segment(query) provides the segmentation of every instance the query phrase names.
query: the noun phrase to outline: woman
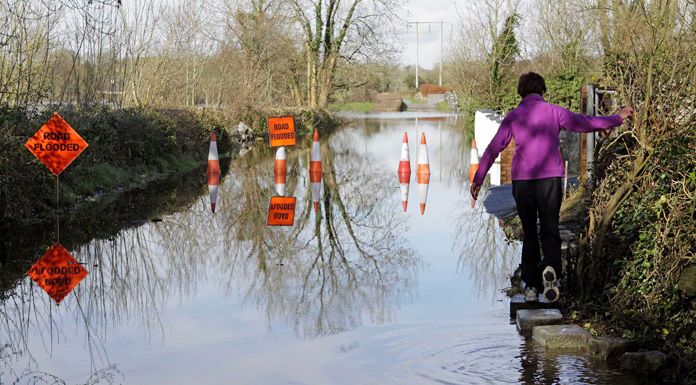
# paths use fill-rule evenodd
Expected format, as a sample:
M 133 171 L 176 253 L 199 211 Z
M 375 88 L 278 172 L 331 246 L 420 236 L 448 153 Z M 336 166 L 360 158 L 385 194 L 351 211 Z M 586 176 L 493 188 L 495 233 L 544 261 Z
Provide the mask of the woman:
M 606 130 L 621 125 L 626 118 L 632 115 L 633 111 L 631 107 L 623 107 L 614 116 L 592 117 L 574 113 L 564 108 L 545 102 L 543 98 L 546 88 L 544 78 L 536 73 L 530 72 L 519 76 L 518 93 L 522 99 L 517 108 L 508 113 L 482 157 L 471 187 L 472 198 L 476 199 L 486 174 L 497 156 L 514 137 L 515 149 L 512 165 L 513 194 L 524 233 L 521 265 L 522 279 L 526 283 L 525 295 L 526 301 L 537 301 L 539 289 L 550 302 L 558 300 L 560 293 L 557 285 L 558 275 L 561 271 L 561 241 L 558 228 L 559 215 L 562 198 L 562 178 L 564 174 L 564 165 L 559 147 L 559 134 L 561 129 L 583 133 Z M 542 263 L 539 246 L 539 235 L 544 258 Z M 537 234 L 537 218 L 540 224 L 540 234 Z

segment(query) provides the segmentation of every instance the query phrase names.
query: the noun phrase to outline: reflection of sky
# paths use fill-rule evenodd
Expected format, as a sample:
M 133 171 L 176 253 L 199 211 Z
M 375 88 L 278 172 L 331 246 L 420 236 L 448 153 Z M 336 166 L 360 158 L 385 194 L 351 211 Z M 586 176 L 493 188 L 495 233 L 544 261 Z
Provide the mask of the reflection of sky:
M 122 319 L 100 331 L 94 328 L 92 336 L 104 350 L 96 353 L 92 371 L 113 362 L 124 375 L 126 384 L 409 384 L 518 382 L 522 340 L 509 323 L 507 305 L 498 290 L 506 285 L 504 274 L 518 262 L 513 258 L 502 268 L 501 254 L 518 255 L 518 246 L 507 247 L 497 223 L 478 210 L 471 209 L 467 198 L 466 169 L 456 163 L 468 149 L 461 146 L 464 129 L 451 120 L 419 122 L 419 130 L 426 130 L 432 174 L 425 216 L 418 212 L 418 198 L 415 186 L 416 134 L 414 120 L 360 120 L 332 136 L 331 151 L 346 149 L 375 163 L 369 167 L 394 194 L 378 203 L 394 206 L 380 208 L 395 218 L 405 219 L 403 248 L 411 248 L 423 263 L 416 264 L 414 291 L 403 299 L 388 291 L 375 301 L 394 301 L 385 305 L 393 315 L 382 322 L 365 308 L 380 306 L 369 302 L 373 282 L 356 282 L 356 289 L 368 289 L 357 303 L 364 309 L 349 308 L 335 317 L 358 317 L 354 327 L 300 339 L 292 317 L 308 322 L 299 315 L 268 307 L 269 303 L 290 302 L 294 288 L 292 279 L 281 290 L 262 293 L 253 269 L 259 264 L 253 255 L 246 265 L 242 257 L 232 260 L 241 265 L 232 270 L 224 269 L 236 243 L 217 245 L 221 240 L 235 237 L 221 224 L 223 209 L 211 220 L 206 196 L 187 211 L 165 218 L 161 224 L 148 224 L 133 231 L 155 262 L 152 269 L 142 269 L 124 285 L 156 273 L 165 279 L 178 279 L 171 269 L 186 268 L 189 282 L 162 287 L 143 285 L 143 291 L 129 292 L 130 304 L 119 310 Z M 62 330 L 49 355 L 35 336 L 29 335 L 31 351 L 39 369 L 66 379 L 68 383 L 84 383 L 91 372 L 84 326 L 75 303 L 78 297 L 83 307 L 89 302 L 83 293 L 73 293 L 59 309 L 52 305 L 52 312 L 63 315 L 63 321 L 53 327 Z M 413 175 L 408 213 L 402 213 L 396 174 L 403 130 L 409 131 Z M 185 239 L 178 255 L 168 255 L 160 230 L 171 227 L 173 237 L 190 237 L 184 228 L 194 233 L 192 239 Z M 303 258 L 310 245 L 279 267 L 272 262 L 265 269 L 291 272 L 296 262 Z M 240 181 L 233 173 L 226 178 L 220 194 L 229 194 Z M 388 261 L 380 260 L 383 273 L 397 273 L 408 279 L 406 270 L 389 269 Z M 128 254 L 141 252 L 134 243 L 114 258 L 126 258 Z M 262 164 L 268 167 L 268 191 L 273 190 L 272 164 L 270 160 Z M 344 177 L 341 170 L 353 170 L 349 165 L 335 165 L 337 175 Z M 343 193 L 350 212 L 352 197 Z M 498 242 L 498 246 L 479 244 L 485 240 Z M 98 240 L 85 250 L 97 251 Z M 334 161 L 351 157 L 336 154 Z M 262 206 L 267 205 L 267 196 L 261 196 Z M 137 309 L 142 303 L 150 312 Z M 452 173 L 444 172 L 449 168 L 460 170 Z M 480 291 L 481 282 L 490 284 Z M 234 202 L 225 202 L 230 210 Z M 311 218 L 308 229 L 315 226 Z M 150 331 L 142 327 L 149 322 Z

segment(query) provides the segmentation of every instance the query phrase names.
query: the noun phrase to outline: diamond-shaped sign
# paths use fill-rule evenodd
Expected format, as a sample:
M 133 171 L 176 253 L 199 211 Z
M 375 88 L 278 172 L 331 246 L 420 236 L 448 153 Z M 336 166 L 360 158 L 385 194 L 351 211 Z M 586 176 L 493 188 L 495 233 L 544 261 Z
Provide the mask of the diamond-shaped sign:
M 60 243 L 57 243 L 50 248 L 46 252 L 29 270 L 28 275 L 59 304 L 65 296 L 67 296 L 88 274 L 87 270 L 76 261 Z
M 85 149 L 89 145 L 59 114 L 55 113 L 25 144 L 25 147 L 41 161 L 53 174 L 58 175 Z

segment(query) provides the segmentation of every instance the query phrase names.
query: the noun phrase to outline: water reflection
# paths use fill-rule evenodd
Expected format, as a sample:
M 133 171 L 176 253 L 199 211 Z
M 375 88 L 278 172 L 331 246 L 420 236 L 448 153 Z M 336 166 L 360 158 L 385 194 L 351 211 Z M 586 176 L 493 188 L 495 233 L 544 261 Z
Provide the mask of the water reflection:
M 453 250 L 458 253 L 460 269 L 469 273 L 477 286 L 479 294 L 489 295 L 510 285 L 507 277 L 515 270 L 519 262 L 519 245 L 514 241 L 507 239 L 503 231 L 499 228 L 498 221 L 495 217 L 484 212 L 482 205 L 475 209 L 470 208 L 467 198 L 462 198 L 457 205 L 458 209 L 454 214 L 454 219 L 456 235 L 453 245 Z
M 305 201 L 304 212 L 299 215 L 294 229 L 284 231 L 260 227 L 258 231 L 246 232 L 251 238 L 236 248 L 237 255 L 247 255 L 231 264 L 229 287 L 243 277 L 253 277 L 246 298 L 266 313 L 268 321 L 284 320 L 292 323 L 298 336 L 305 338 L 337 333 L 359 325 L 365 312 L 376 323 L 391 319 L 393 308 L 398 306 L 401 297 L 409 291 L 413 284 L 417 260 L 412 250 L 408 249 L 399 234 L 404 232 L 404 220 L 389 209 L 391 189 L 382 181 L 389 177 L 386 170 L 380 170 L 374 160 L 356 153 L 345 143 L 351 143 L 350 133 L 342 132 L 347 137 L 333 139 L 331 147 L 324 141 L 321 146 L 321 156 L 323 160 L 324 192 L 320 210 L 314 215 L 310 215 L 311 194 L 297 190 L 298 201 Z M 306 155 L 299 153 L 297 157 L 289 156 L 289 161 L 296 169 L 305 170 L 297 161 Z M 307 176 L 301 171 L 294 176 L 307 181 Z M 265 179 L 254 178 L 261 186 Z M 235 212 L 232 216 L 243 217 Z
M 276 193 L 275 150 L 261 147 L 230 163 L 230 173 L 221 181 L 218 212 L 212 217 L 204 181 L 200 179 L 199 198 L 156 223 L 147 223 L 71 248 L 72 255 L 91 266 L 89 275 L 59 307 L 26 279 L 20 282 L 0 305 L 0 382 L 34 382 L 33 372 L 60 374 L 67 383 L 95 382 L 164 383 L 217 382 L 234 378 L 236 383 L 399 384 L 446 383 L 530 383 L 547 377 L 561 380 L 550 365 L 520 350 L 524 343 L 508 322 L 506 305 L 494 301 L 495 293 L 480 301 L 476 295 L 497 290 L 516 262 L 515 244 L 508 244 L 493 218 L 467 204 L 469 138 L 454 119 L 430 121 L 392 120 L 359 120 L 319 143 L 323 173 L 318 212 L 313 209 L 309 167 L 311 158 L 309 138 L 286 150 L 285 195 L 298 198 L 294 227 L 267 227 L 268 199 Z M 417 139 L 426 130 L 431 158 L 430 198 L 427 216 L 403 212 L 394 168 L 404 130 Z M 588 379 L 593 383 L 613 383 L 603 372 L 593 378 L 594 368 L 580 358 L 574 366 L 560 363 L 557 370 L 571 380 Z M 63 383 L 49 374 L 41 381 Z

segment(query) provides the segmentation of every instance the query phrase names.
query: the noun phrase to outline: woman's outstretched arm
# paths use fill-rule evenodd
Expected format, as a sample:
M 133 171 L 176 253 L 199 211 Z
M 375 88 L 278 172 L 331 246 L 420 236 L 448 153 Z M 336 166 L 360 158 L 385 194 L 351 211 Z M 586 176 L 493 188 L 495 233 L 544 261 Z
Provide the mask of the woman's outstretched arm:
M 589 116 L 572 112 L 560 106 L 556 106 L 559 119 L 559 125 L 564 129 L 569 131 L 586 133 L 591 132 L 607 130 L 618 126 L 622 124 L 624 119 L 632 115 L 633 111 L 632 107 L 624 107 L 619 110 L 617 114 L 606 116 Z

